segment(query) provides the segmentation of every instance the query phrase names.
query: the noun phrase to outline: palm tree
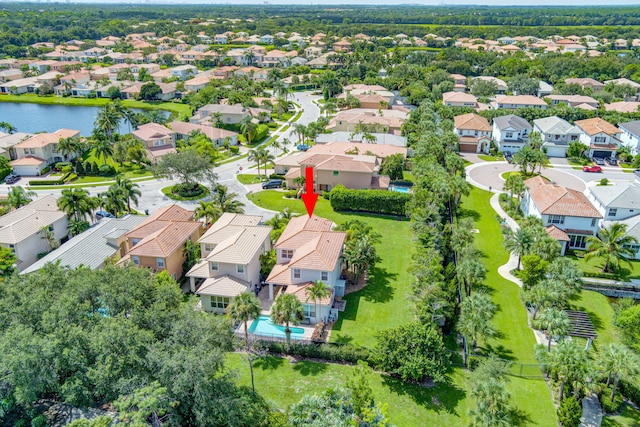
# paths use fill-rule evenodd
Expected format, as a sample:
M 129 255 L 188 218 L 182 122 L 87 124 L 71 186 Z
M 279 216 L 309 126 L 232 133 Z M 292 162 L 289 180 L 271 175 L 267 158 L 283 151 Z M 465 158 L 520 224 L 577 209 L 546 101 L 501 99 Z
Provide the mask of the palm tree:
M 459 284 L 463 285 L 467 296 L 470 296 L 472 289 L 483 281 L 486 277 L 486 269 L 483 263 L 476 259 L 472 259 L 465 256 L 458 265 L 456 271 Z
M 327 298 L 331 296 L 331 290 L 324 282 L 320 280 L 316 280 L 311 286 L 307 287 L 306 291 L 307 297 L 307 301 L 310 299 L 314 301 L 315 307 L 315 320 L 317 324 L 318 322 L 319 315 L 318 308 L 318 301 L 324 298 Z
M 271 309 L 271 319 L 275 324 L 285 325 L 286 346 L 288 352 L 290 348 L 291 331 L 290 325 L 298 325 L 304 318 L 304 312 L 303 305 L 294 294 L 285 293 L 281 293 L 277 298 Z
M 105 139 L 97 139 L 94 144 L 95 156 L 98 158 L 103 157 L 103 164 L 107 165 L 107 159 L 113 155 L 113 146 L 109 140 Z
M 20 186 L 12 186 L 8 192 L 6 204 L 13 209 L 17 209 L 31 202 L 33 197 L 37 195 L 35 192 L 26 190 Z
M 247 292 L 237 296 L 230 302 L 226 309 L 227 314 L 229 315 L 234 323 L 238 322 L 242 322 L 244 326 L 245 338 L 245 346 L 247 353 L 249 353 L 248 328 L 248 320 L 258 318 L 261 312 L 261 304 L 259 299 L 253 293 Z M 249 354 L 249 361 L 253 393 L 255 394 L 255 387 L 253 371 L 253 357 Z
M 212 202 L 203 201 L 199 201 L 198 205 L 195 209 L 194 214 L 194 219 L 198 220 L 204 218 L 205 220 L 205 225 L 215 222 L 221 216 L 223 212 L 220 207 Z
M 61 138 L 58 144 L 58 150 L 66 159 L 69 155 L 69 158 L 72 154 L 76 154 L 80 155 L 84 147 L 84 145 L 81 141 L 79 137 L 75 137 Z
M 42 234 L 41 238 L 45 240 L 50 250 L 54 250 L 55 249 L 59 246 L 59 242 L 56 240 L 55 235 L 53 230 L 48 227 L 50 226 L 44 226 L 40 228 L 40 233 L 43 233 Z
M 74 188 L 70 189 L 63 189 L 61 193 L 61 197 L 56 201 L 59 209 L 66 213 L 69 219 L 75 218 L 75 221 L 81 222 L 85 221 L 87 215 L 90 215 L 91 213 L 98 205 L 97 199 L 90 196 L 87 190 L 79 188 Z
M 533 236 L 530 229 L 524 227 L 515 232 L 511 232 L 504 242 L 504 247 L 510 252 L 518 256 L 518 263 L 517 268 L 519 271 L 521 264 L 521 256 L 528 254 L 528 253 L 534 241 Z
M 553 307 L 542 310 L 537 319 L 538 323 L 542 329 L 547 331 L 548 337 L 548 352 L 551 348 L 551 340 L 555 337 L 557 341 L 562 337 L 567 335 L 570 330 L 571 326 L 568 316 L 565 311 Z
M 344 259 L 348 267 L 354 275 L 354 282 L 357 284 L 361 275 L 372 269 L 380 259 L 377 254 L 375 246 L 368 235 L 364 235 L 350 241 L 349 244 L 345 245 L 344 255 Z
M 477 403 L 476 408 L 470 410 L 469 414 L 471 418 L 471 426 L 476 427 L 497 427 L 502 426 L 506 427 L 514 425 L 509 405 L 510 395 L 505 386 L 504 381 L 499 378 L 488 377 L 480 380 L 473 386 L 470 395 L 476 399 Z
M 242 135 L 244 135 L 248 145 L 252 145 L 253 139 L 256 135 L 258 125 L 254 122 L 252 116 L 246 116 L 240 123 L 240 130 Z
M 609 386 L 613 378 L 613 383 L 611 391 L 610 400 L 613 401 L 616 393 L 619 381 L 621 377 L 634 378 L 640 371 L 640 360 L 636 354 L 631 351 L 628 347 L 615 343 L 611 343 L 603 348 L 598 357 L 598 365 L 607 376 L 607 380 L 606 385 Z
M 131 212 L 131 202 L 133 202 L 137 208 L 138 205 L 138 198 L 142 195 L 138 185 L 129 179 L 117 176 L 115 185 L 121 189 L 124 196 L 126 199 L 127 212 Z
M 257 168 L 259 180 L 261 179 L 260 170 L 261 158 L 260 154 L 258 150 L 250 150 L 247 159 L 251 162 L 255 162 L 257 166 Z
M 267 176 L 267 168 L 269 164 L 274 164 L 275 160 L 275 156 L 266 149 L 260 148 L 259 153 L 261 157 L 261 162 L 264 166 L 264 171 L 265 179 Z
M 90 226 L 88 222 L 84 220 L 70 219 L 68 222 L 68 231 L 71 236 L 75 236 L 87 230 Z
M 122 116 L 114 104 L 108 104 L 98 111 L 94 124 L 94 128 L 100 133 L 104 134 L 109 142 L 111 142 L 115 131 L 118 127 Z
M 589 368 L 589 360 L 587 356 L 586 350 L 575 341 L 565 340 L 558 344 L 550 354 L 549 363 L 549 368 L 555 372 L 561 382 L 559 396 L 560 403 L 563 398 L 565 385 L 568 383 L 570 384 L 577 380 L 583 379 Z
M 464 298 L 461 304 L 461 308 L 460 317 L 458 321 L 458 330 L 465 338 L 465 342 L 469 340 L 475 352 L 479 338 L 489 338 L 495 334 L 495 330 L 490 322 L 494 315 L 497 308 L 488 295 L 484 293 L 476 293 L 468 297 Z M 465 359 L 467 352 L 465 348 Z
M 525 191 L 525 185 L 521 175 L 512 173 L 508 175 L 503 185 L 503 189 L 509 192 L 509 205 L 512 209 L 513 205 L 513 197 L 515 194 L 518 198 L 518 201 L 520 201 L 521 194 Z
M 244 213 L 244 204 L 237 199 L 238 196 L 237 193 L 229 192 L 228 186 L 222 185 L 217 185 L 214 191 L 213 197 L 211 202 L 222 212 L 238 213 L 240 214 Z
M 16 127 L 7 122 L 2 121 L 1 123 L 0 121 L 0 129 L 4 129 L 7 133 L 11 134 L 14 133 L 17 129 Z
M 304 139 L 306 136 L 308 132 L 308 130 L 306 126 L 302 124 L 298 123 L 295 123 L 293 129 L 293 133 L 295 133 L 298 137 L 298 143 L 300 144 L 304 143 Z
M 123 211 L 126 207 L 126 197 L 123 191 L 117 184 L 112 184 L 107 190 L 107 191 L 99 194 L 100 203 L 103 209 L 117 217 L 119 213 Z
M 586 260 L 596 257 L 597 259 L 601 257 L 605 259 L 605 263 L 602 272 L 612 272 L 618 269 L 621 261 L 627 262 L 631 265 L 628 259 L 634 257 L 635 251 L 629 246 L 638 243 L 638 239 L 632 236 L 626 235 L 627 225 L 619 222 L 615 222 L 610 226 L 600 230 L 600 239 L 594 236 L 587 237 L 587 252 L 585 256 Z

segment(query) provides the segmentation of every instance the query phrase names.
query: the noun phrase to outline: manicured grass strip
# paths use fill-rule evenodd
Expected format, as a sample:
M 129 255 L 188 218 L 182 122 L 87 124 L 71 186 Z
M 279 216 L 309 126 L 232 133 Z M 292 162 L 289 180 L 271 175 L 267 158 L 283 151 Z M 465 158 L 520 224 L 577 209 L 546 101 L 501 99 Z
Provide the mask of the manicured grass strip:
M 478 155 L 478 156 L 481 160 L 488 161 L 503 161 L 504 159 L 504 158 L 496 156 L 484 155 Z
M 640 426 L 640 410 L 637 410 L 628 405 L 625 405 L 620 415 L 612 416 L 607 416 L 603 418 L 601 426 L 604 427 L 635 427 Z
M 257 174 L 236 174 L 236 177 L 239 182 L 245 185 L 261 182 L 261 180 L 259 179 Z
M 640 279 L 640 260 L 630 260 L 631 267 L 628 262 L 621 262 L 621 268 L 617 273 L 613 274 L 608 273 L 606 274 L 602 274 L 602 269 L 604 265 L 604 258 L 593 258 L 587 261 L 584 257 L 571 256 L 571 259 L 578 263 L 579 267 L 583 272 L 595 277 L 601 276 L 601 277 L 609 279 L 613 278 L 624 281 L 627 281 L 631 279 Z
M 366 222 L 372 226 L 374 230 L 382 235 L 381 243 L 376 246 L 382 261 L 376 266 L 367 286 L 363 290 L 345 296 L 346 308 L 340 315 L 338 321 L 334 324 L 331 336 L 331 341 L 348 342 L 369 347 L 375 344 L 375 332 L 409 322 L 413 319 L 412 305 L 407 299 L 411 278 L 407 270 L 410 264 L 412 247 L 409 222 L 395 219 L 351 213 L 337 213 L 332 210 L 328 201 L 319 197 L 314 213 L 338 223 L 353 219 L 358 219 Z M 307 214 L 301 200 L 285 199 L 283 191 L 269 190 L 247 195 L 249 199 L 260 207 L 278 211 L 288 208 L 293 212 Z

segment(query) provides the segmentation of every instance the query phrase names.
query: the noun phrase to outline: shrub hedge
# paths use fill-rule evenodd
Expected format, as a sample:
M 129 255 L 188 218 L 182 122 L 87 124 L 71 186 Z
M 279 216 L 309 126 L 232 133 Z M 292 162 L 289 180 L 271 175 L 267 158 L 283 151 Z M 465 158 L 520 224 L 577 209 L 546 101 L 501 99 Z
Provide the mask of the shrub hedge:
M 348 189 L 340 184 L 335 187 L 330 193 L 330 199 L 331 207 L 336 211 L 345 211 L 366 212 L 391 215 L 406 216 L 406 205 L 411 199 L 411 195 L 407 193 L 394 192 L 385 190 L 360 190 Z
M 601 400 L 602 407 L 604 412 L 608 414 L 617 413 L 622 407 L 623 403 L 623 398 L 620 392 L 616 393 L 612 402 L 610 399 L 611 388 L 608 387 L 603 389 L 602 393 Z
M 339 344 L 333 343 L 319 344 L 302 344 L 292 343 L 289 352 L 286 351 L 286 344 L 279 342 L 265 342 L 266 347 L 270 353 L 279 354 L 284 354 L 297 355 L 302 357 L 315 358 L 332 361 L 351 363 L 356 363 L 360 360 L 371 363 L 371 358 L 370 351 L 364 347 L 355 346 L 350 344 Z
M 3 180 L 6 176 L 10 174 L 12 170 L 10 167 L 6 167 L 8 168 L 1 168 L 0 171 L 0 180 Z
M 630 401 L 637 405 L 640 405 L 640 386 L 636 384 L 632 381 L 620 380 L 620 393 L 624 396 Z
M 62 185 L 77 178 L 77 175 L 73 173 L 66 173 L 60 178 L 56 180 L 30 180 L 29 183 L 30 186 L 36 186 L 57 185 Z

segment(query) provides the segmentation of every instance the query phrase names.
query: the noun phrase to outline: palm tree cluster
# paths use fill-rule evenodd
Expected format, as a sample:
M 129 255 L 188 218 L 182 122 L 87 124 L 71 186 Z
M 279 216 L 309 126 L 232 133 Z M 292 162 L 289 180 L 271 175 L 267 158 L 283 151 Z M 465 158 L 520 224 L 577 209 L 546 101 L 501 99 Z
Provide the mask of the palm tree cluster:
M 630 246 L 638 243 L 638 239 L 632 236 L 626 234 L 627 230 L 627 225 L 619 222 L 615 222 L 608 227 L 601 229 L 599 233 L 600 238 L 592 236 L 587 239 L 587 252 L 584 259 L 588 260 L 595 258 L 604 258 L 603 272 L 616 272 L 620 267 L 620 263 L 624 262 L 631 265 L 629 260 L 633 258 L 636 252 Z
M 470 342 L 474 354 L 479 340 L 489 338 L 495 335 L 495 330 L 491 323 L 491 321 L 497 311 L 497 307 L 492 301 L 489 295 L 485 293 L 479 292 L 469 296 L 465 296 L 460 305 L 460 314 L 457 325 L 457 328 L 464 338 L 465 344 L 464 357 L 465 355 L 465 365 L 468 352 L 468 346 Z
M 540 219 L 533 217 L 527 217 L 522 221 L 518 230 L 514 232 L 509 230 L 505 238 L 504 247 L 510 252 L 518 257 L 518 262 L 517 269 L 520 269 L 522 257 L 531 254 L 535 254 L 548 261 L 555 259 L 560 253 L 561 248 L 559 242 L 548 234 Z
M 237 193 L 230 192 L 227 186 L 221 184 L 217 184 L 212 191 L 212 199 L 209 201 L 200 201 L 194 212 L 194 218 L 198 220 L 204 219 L 205 225 L 213 224 L 224 212 L 235 213 L 244 213 L 244 204 L 237 199 L 238 197 Z
M 380 242 L 381 235 L 376 233 L 371 226 L 364 222 L 359 220 L 350 220 L 341 224 L 335 229 L 346 232 L 345 246 L 343 254 L 347 269 L 353 274 L 353 281 L 356 285 L 362 276 L 366 273 L 371 271 L 380 260 L 374 245 Z
M 256 163 L 258 174 L 258 178 L 262 180 L 261 175 L 260 166 L 263 165 L 264 169 L 265 180 L 267 177 L 267 169 L 270 164 L 274 164 L 275 160 L 274 154 L 270 153 L 266 147 L 260 147 L 254 150 L 250 150 L 248 154 L 248 161 Z
M 290 348 L 291 332 L 290 326 L 298 325 L 304 318 L 304 311 L 303 306 L 299 299 L 294 294 L 286 293 L 280 293 L 275 302 L 271 308 L 271 320 L 276 324 L 285 326 L 285 332 L 287 352 Z
M 31 202 L 32 198 L 36 196 L 35 192 L 26 190 L 20 186 L 12 186 L 9 190 L 6 201 L 6 205 L 13 209 L 17 209 Z
M 514 425 L 513 410 L 509 402 L 511 397 L 507 390 L 508 378 L 508 367 L 506 363 L 494 357 L 482 361 L 472 374 L 471 379 L 471 395 L 476 401 L 476 407 L 470 410 L 469 413 L 471 420 L 470 425 L 476 427 L 491 427 L 504 426 L 506 427 Z
M 81 233 L 89 227 L 89 221 L 87 221 L 87 217 L 91 218 L 92 213 L 99 205 L 99 200 L 95 197 L 91 197 L 87 190 L 81 188 L 63 189 L 61 195 L 57 202 L 58 208 L 67 214 L 69 221 L 68 227 L 69 233 L 73 236 Z
M 98 196 L 100 206 L 106 211 L 116 216 L 124 211 L 131 212 L 131 202 L 138 206 L 138 199 L 141 195 L 141 191 L 139 189 L 139 185 L 128 179 L 117 176 L 116 178 L 116 182 L 109 187 L 106 192 L 100 193 Z
M 294 215 L 289 208 L 285 208 L 281 213 L 276 213 L 270 220 L 266 221 L 266 225 L 271 226 L 272 230 L 270 236 L 272 243 L 278 242 L 277 241 L 291 219 Z

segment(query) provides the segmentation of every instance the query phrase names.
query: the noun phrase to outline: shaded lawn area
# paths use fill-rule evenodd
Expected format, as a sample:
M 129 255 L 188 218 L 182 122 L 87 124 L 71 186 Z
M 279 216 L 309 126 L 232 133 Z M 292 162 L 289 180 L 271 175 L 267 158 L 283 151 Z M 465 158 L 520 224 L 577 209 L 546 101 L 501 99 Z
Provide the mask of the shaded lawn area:
M 604 417 L 601 426 L 604 427 L 635 427 L 640 426 L 640 411 L 635 409 L 628 405 L 625 405 L 620 415 L 612 416 L 608 416 Z
M 593 323 L 598 336 L 593 342 L 593 346 L 595 350 L 601 349 L 603 345 L 611 343 L 620 343 L 620 338 L 614 324 L 614 311 L 607 297 L 594 291 L 583 290 L 576 299 L 570 301 L 571 309 L 586 312 Z
M 328 201 L 320 196 L 315 209 L 315 214 L 332 220 L 338 224 L 351 219 L 358 219 L 366 222 L 372 226 L 374 230 L 382 235 L 381 243 L 377 245 L 378 253 L 382 260 L 375 268 L 369 279 L 369 283 L 363 290 L 344 296 L 347 302 L 345 311 L 340 314 L 338 321 L 334 324 L 331 336 L 331 341 L 351 343 L 371 347 L 375 344 L 375 333 L 383 329 L 394 327 L 409 322 L 413 319 L 411 303 L 407 299 L 411 277 L 407 271 L 410 264 L 412 246 L 409 222 L 386 217 L 348 213 L 338 213 L 333 211 Z M 284 191 L 268 190 L 247 195 L 249 199 L 260 207 L 280 211 L 287 207 L 293 212 L 306 213 L 302 200 L 283 199 Z
M 368 378 L 375 400 L 380 404 L 387 404 L 387 414 L 391 423 L 400 427 L 412 427 L 417 425 L 432 426 L 453 426 L 466 425 L 468 421 L 468 413 L 475 405 L 475 401 L 469 397 L 468 372 L 461 369 L 452 369 L 449 374 L 450 382 L 431 388 L 425 388 L 411 384 L 374 372 L 369 374 Z M 254 363 L 256 391 L 284 411 L 292 404 L 299 401 L 304 394 L 317 394 L 331 387 L 344 386 L 355 370 L 354 366 L 303 361 L 292 364 L 286 359 L 269 356 Z M 513 396 L 526 396 L 527 400 L 511 399 L 518 409 L 521 425 L 556 426 L 555 419 L 545 416 L 545 407 L 536 396 L 537 384 L 547 387 L 543 381 L 512 377 L 508 388 Z M 237 370 L 239 383 L 250 387 L 251 383 L 247 361 L 238 354 L 232 353 L 226 358 L 226 367 Z
M 620 280 L 627 281 L 631 279 L 640 279 L 640 261 L 636 260 L 630 260 L 630 264 L 626 262 L 621 262 L 619 271 L 615 273 L 602 273 L 602 269 L 604 265 L 604 258 L 594 258 L 587 260 L 583 257 L 578 257 L 571 254 L 570 258 L 578 263 L 579 267 L 583 272 L 593 276 L 598 276 L 609 279 L 613 278 Z

